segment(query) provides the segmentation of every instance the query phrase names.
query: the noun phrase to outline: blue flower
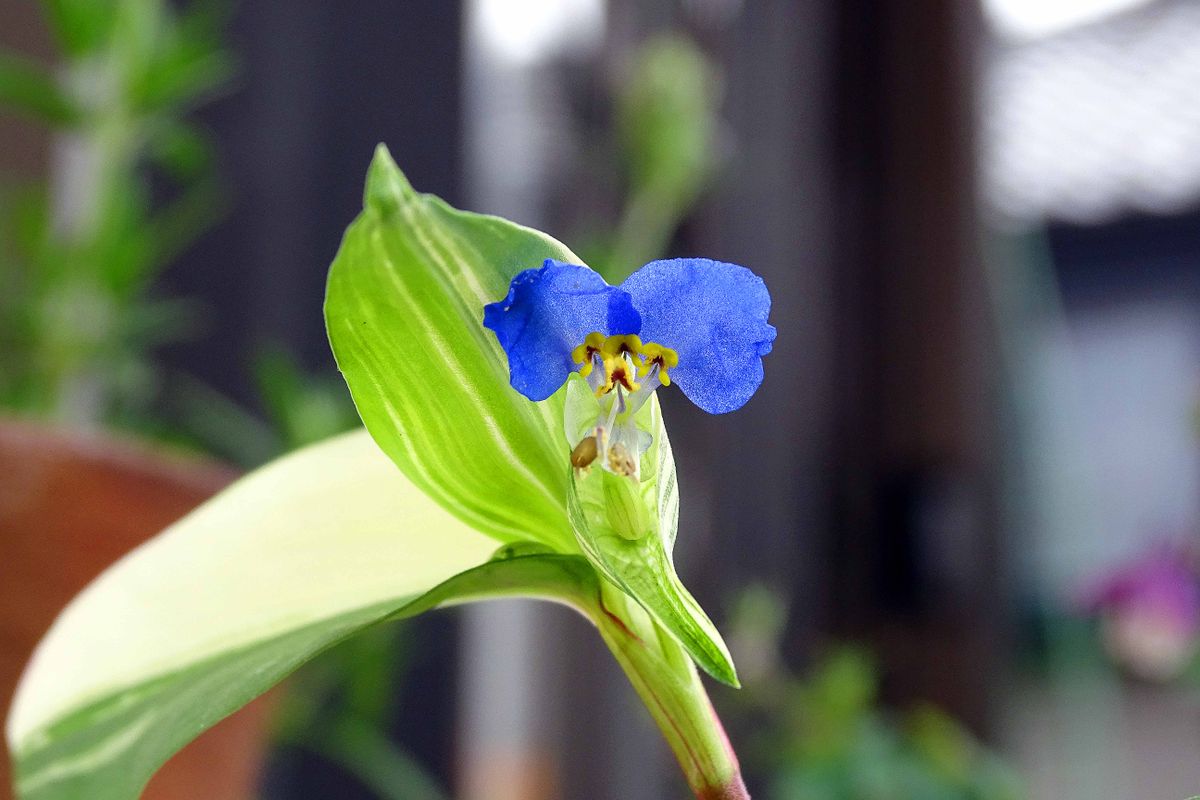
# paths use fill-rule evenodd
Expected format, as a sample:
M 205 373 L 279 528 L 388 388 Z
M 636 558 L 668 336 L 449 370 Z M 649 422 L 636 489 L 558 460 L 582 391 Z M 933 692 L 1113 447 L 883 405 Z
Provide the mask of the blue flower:
M 639 408 L 658 386 L 676 383 L 689 399 L 708 413 L 725 413 L 745 405 L 763 379 L 762 357 L 771 351 L 776 331 L 767 321 L 771 298 L 761 278 L 742 266 L 705 259 L 674 259 L 649 262 L 617 287 L 609 286 L 599 275 L 586 267 L 547 260 L 542 267 L 523 271 L 513 279 L 506 299 L 484 307 L 484 325 L 493 331 L 508 357 L 511 386 L 535 402 L 551 396 L 575 370 L 587 379 L 598 397 L 613 395 L 621 413 Z
M 640 328 L 641 320 L 628 294 L 608 285 L 601 276 L 588 268 L 547 259 L 542 267 L 523 271 L 512 280 L 507 297 L 502 301 L 485 306 L 483 324 L 493 331 L 509 359 L 511 386 L 533 401 L 545 400 L 558 389 L 577 365 L 572 362 L 572 352 L 591 331 L 636 332 Z

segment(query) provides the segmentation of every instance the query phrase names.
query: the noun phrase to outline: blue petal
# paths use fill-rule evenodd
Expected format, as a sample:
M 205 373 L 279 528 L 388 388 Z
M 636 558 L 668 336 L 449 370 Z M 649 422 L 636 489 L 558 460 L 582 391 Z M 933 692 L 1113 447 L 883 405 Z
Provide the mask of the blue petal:
M 547 258 L 541 268 L 525 270 L 512 279 L 507 298 L 484 307 L 483 325 L 494 332 L 509 361 L 511 386 L 531 400 L 544 400 L 557 390 L 576 366 L 571 359 L 571 352 L 593 330 L 608 334 L 638 333 L 641 321 L 627 292 L 608 285 L 599 274 L 586 267 L 561 263 Z
M 724 413 L 742 407 L 755 392 L 763 379 L 762 357 L 770 352 L 777 331 L 767 321 L 770 308 L 770 295 L 763 281 L 746 267 L 704 259 L 693 258 L 655 261 L 644 265 L 619 287 L 629 292 L 642 319 L 641 338 L 677 350 L 680 363 L 668 374 L 690 400 L 708 413 Z

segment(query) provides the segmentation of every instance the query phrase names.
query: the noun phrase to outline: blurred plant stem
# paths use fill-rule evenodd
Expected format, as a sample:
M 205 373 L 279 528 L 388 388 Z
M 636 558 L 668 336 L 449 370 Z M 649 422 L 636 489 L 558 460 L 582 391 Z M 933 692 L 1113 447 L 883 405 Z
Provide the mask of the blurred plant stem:
M 580 235 L 581 240 L 593 242 L 583 256 L 613 284 L 646 262 L 664 256 L 679 225 L 691 213 L 715 171 L 717 133 L 719 125 L 720 75 L 718 68 L 693 41 L 681 35 L 671 34 L 652 38 L 640 46 L 632 58 L 631 67 L 614 92 L 616 157 L 610 170 L 624 175 L 625 191 L 618 224 L 610 231 Z
M 120 84 L 111 64 L 92 56 L 64 68 L 64 83 L 75 90 L 70 93 L 90 107 L 76 126 L 55 133 L 49 195 L 51 210 L 50 232 L 69 251 L 81 252 L 99 235 L 101 219 L 109 212 L 105 207 L 125 176 L 136 168 L 135 130 L 120 96 Z M 92 358 L 108 338 L 119 309 L 97 281 L 98 269 L 82 260 L 69 266 L 56 289 L 64 311 L 94 310 L 96 326 L 73 326 L 68 319 L 49 327 L 34 360 L 48 365 L 48 395 L 54 399 L 50 414 L 63 423 L 81 425 L 92 424 L 102 419 L 113 391 L 113 376 Z
M 608 273 L 613 280 L 618 280 L 641 265 L 662 255 L 668 248 L 671 238 L 690 208 L 690 204 L 686 202 L 668 187 L 643 186 L 628 198 L 611 243 L 611 250 L 607 257 Z

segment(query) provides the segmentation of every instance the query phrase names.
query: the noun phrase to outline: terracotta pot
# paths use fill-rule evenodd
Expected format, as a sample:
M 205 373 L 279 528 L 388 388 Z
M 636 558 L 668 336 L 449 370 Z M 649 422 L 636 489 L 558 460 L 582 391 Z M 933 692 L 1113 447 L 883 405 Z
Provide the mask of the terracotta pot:
M 147 447 L 94 434 L 82 434 L 0 419 L 0 648 L 0 698 L 6 710 L 22 670 L 36 644 L 63 606 L 105 567 L 215 493 L 235 477 L 235 472 L 206 461 L 170 455 Z M 267 707 L 260 700 L 217 725 L 168 762 L 152 781 L 143 797 L 158 800 L 253 798 L 266 747 Z M 0 796 L 11 797 L 9 757 L 0 740 Z

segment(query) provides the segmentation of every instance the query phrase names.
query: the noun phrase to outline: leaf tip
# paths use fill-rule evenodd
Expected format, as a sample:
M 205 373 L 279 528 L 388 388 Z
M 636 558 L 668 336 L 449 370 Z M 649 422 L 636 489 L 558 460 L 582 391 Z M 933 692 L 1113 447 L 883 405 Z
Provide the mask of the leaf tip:
M 680 584 L 680 589 L 691 602 L 693 609 L 692 624 L 700 623 L 691 633 L 702 636 L 698 640 L 691 637 L 680 637 L 681 642 L 699 666 L 712 677 L 721 683 L 736 689 L 742 687 L 729 650 L 719 632 L 702 610 Z M 666 620 L 669 631 L 673 627 L 672 623 L 678 624 L 678 620 Z M 675 635 L 683 634 L 684 630 L 677 630 Z
M 406 200 L 415 193 L 404 174 L 397 165 L 385 144 L 381 143 L 376 147 L 368 172 L 364 196 L 364 208 L 374 210 L 385 215 L 392 213 Z
M 718 682 L 735 689 L 742 688 L 736 669 L 728 652 L 724 647 L 724 643 L 719 641 L 719 657 L 712 657 L 701 659 L 696 652 L 692 651 L 693 658 L 702 669 Z

